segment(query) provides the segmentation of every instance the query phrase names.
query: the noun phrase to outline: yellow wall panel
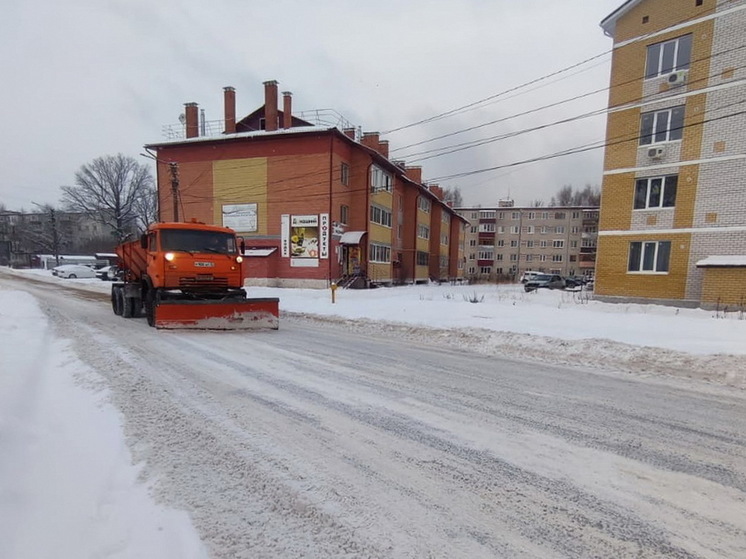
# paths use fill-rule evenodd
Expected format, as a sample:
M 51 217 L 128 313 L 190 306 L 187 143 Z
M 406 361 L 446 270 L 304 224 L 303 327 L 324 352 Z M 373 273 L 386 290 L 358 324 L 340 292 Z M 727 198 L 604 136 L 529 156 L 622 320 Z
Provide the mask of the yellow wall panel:
M 213 162 L 214 192 L 214 223 L 222 224 L 222 205 L 227 204 L 242 204 L 257 203 L 257 231 L 253 232 L 238 231 L 248 237 L 255 235 L 259 236 L 267 235 L 268 212 L 267 203 L 267 158 L 259 157 L 260 158 L 238 159 Z

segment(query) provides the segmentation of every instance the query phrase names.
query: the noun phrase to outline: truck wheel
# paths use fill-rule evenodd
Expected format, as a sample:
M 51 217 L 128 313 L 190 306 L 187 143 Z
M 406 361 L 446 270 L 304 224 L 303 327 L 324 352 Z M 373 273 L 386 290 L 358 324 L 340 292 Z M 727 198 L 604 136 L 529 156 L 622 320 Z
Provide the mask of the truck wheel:
M 112 307 L 114 314 L 118 316 L 122 316 L 123 312 L 123 296 L 122 289 L 118 286 L 112 288 L 111 297 Z
M 122 316 L 125 318 L 133 318 L 133 305 L 134 299 L 130 297 L 125 297 L 122 292 Z
M 144 303 L 144 307 L 145 313 L 147 320 L 149 326 L 154 327 L 155 325 L 155 297 L 153 289 L 149 289 L 146 293 Z

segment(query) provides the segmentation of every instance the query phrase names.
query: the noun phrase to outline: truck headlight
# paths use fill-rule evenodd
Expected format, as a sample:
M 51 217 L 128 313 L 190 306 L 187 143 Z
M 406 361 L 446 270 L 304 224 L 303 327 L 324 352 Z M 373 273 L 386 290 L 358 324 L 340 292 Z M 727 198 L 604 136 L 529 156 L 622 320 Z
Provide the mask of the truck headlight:
M 169 262 L 173 261 L 175 257 L 175 254 L 172 252 L 167 252 L 166 254 L 165 252 L 164 258 Z
M 241 256 L 237 256 L 236 258 L 236 262 L 239 263 L 241 263 L 243 261 L 243 257 Z

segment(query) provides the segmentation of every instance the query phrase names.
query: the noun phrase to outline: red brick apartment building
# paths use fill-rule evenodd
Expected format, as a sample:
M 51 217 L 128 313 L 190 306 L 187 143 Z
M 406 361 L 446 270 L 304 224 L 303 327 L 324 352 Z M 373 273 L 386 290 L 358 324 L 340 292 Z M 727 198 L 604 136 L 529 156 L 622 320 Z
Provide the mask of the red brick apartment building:
M 315 125 L 292 114 L 292 94 L 283 91 L 282 109 L 278 109 L 278 82 L 264 82 L 265 104 L 241 120 L 236 120 L 235 89 L 224 87 L 224 123 L 220 134 L 207 135 L 196 103 L 185 104 L 184 137 L 145 146 L 156 154 L 160 220 L 189 219 L 231 227 L 246 240 L 248 284 L 288 287 L 327 287 L 333 282 L 358 287 L 426 282 L 431 279 L 451 280 L 463 277 L 465 221 L 442 200 L 442 189 L 422 182 L 421 169 L 388 159 L 388 142 L 380 140 L 379 133 L 366 133 L 358 138 L 355 129 Z

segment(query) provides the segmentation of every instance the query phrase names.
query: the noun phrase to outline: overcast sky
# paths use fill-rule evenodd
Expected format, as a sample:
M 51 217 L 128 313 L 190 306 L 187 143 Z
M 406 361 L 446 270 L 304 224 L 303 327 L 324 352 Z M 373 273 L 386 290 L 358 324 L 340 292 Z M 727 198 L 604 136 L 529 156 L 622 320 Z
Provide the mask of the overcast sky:
M 59 204 L 60 186 L 73 183 L 75 170 L 99 156 L 120 153 L 141 159 L 142 145 L 162 140 L 162 126 L 177 123 L 185 102 L 197 102 L 209 121 L 223 118 L 223 86 L 235 86 L 239 119 L 263 104 L 263 81 L 277 79 L 280 91 L 292 90 L 294 112 L 331 108 L 364 131 L 391 132 L 381 137 L 390 141 L 391 157 L 423 168 L 423 177 L 447 187 L 460 187 L 466 205 L 493 205 L 509 195 L 520 205 L 551 197 L 563 184 L 601 185 L 602 149 L 545 161 L 485 171 L 604 140 L 605 116 L 590 117 L 447 154 L 421 152 L 511 134 L 606 107 L 611 43 L 598 23 L 624 2 L 620 0 L 385 0 L 374 2 L 331 0 L 308 1 L 196 0 L 9 0 L 0 21 L 0 97 L 4 118 L 0 154 L 0 203 L 11 209 L 34 209 L 33 203 Z M 491 97 L 490 101 L 425 124 L 407 126 Z M 589 59 L 593 61 L 508 94 L 500 94 Z M 540 107 L 578 96 L 582 99 L 537 112 Z M 448 138 L 406 148 L 446 134 Z M 459 178 L 442 178 L 476 172 Z

